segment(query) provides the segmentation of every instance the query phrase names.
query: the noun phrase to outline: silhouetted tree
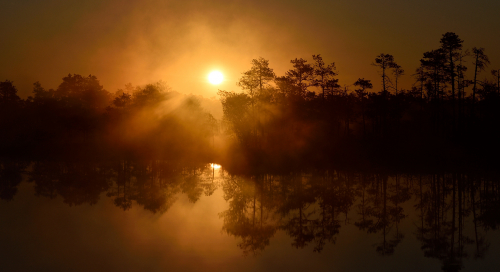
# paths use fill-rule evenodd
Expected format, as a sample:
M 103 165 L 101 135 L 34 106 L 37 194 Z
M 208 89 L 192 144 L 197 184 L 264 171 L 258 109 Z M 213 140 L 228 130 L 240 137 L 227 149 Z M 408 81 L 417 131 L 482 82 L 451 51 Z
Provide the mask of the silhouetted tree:
M 257 87 L 259 87 L 259 79 L 255 73 L 251 70 L 248 71 L 243 73 L 243 75 L 237 83 L 238 86 L 249 93 L 251 101 L 252 109 L 253 110 L 254 108 L 256 92 L 255 94 Z
M 308 61 L 301 58 L 299 59 L 295 58 L 297 59 L 291 60 L 293 67 L 294 68 L 286 72 L 286 77 L 290 79 L 290 81 L 300 89 L 301 95 L 305 96 L 308 87 L 313 85 L 313 81 L 312 83 L 314 73 L 314 69 L 311 65 L 306 63 Z
M 382 80 L 382 89 L 384 96 L 387 96 L 387 82 L 389 79 L 385 70 L 395 67 L 396 64 L 392 55 L 388 54 L 381 54 L 376 57 L 375 62 L 371 64 L 375 66 L 382 70 L 381 74 Z
M 296 85 L 295 84 L 294 80 L 288 77 L 284 76 L 280 77 L 275 77 L 275 82 L 277 86 L 279 91 L 285 99 L 280 100 L 281 104 L 286 104 L 288 99 L 292 99 L 295 97 L 301 97 L 302 95 L 302 90 Z
M 3 108 L 4 107 L 8 104 L 16 104 L 20 102 L 21 100 L 19 96 L 17 94 L 17 88 L 14 86 L 12 81 L 6 80 L 2 82 L 0 82 L 0 104 Z
M 113 103 L 114 106 L 119 108 L 123 108 L 129 106 L 131 102 L 131 95 L 127 93 L 123 92 L 122 94 L 114 98 Z
M 423 57 L 420 61 L 422 66 L 423 67 L 427 77 L 428 76 L 431 89 L 428 89 L 428 97 L 439 101 L 442 86 L 440 85 L 445 82 L 446 78 L 445 69 L 445 63 L 446 59 L 445 52 L 441 49 L 429 51 L 424 53 Z
M 472 100 L 473 106 L 474 110 L 475 98 L 477 90 L 477 74 L 486 68 L 489 63 L 489 59 L 484 53 L 484 48 L 478 48 L 474 47 L 472 50 L 472 53 L 475 60 L 473 63 L 475 65 L 473 89 L 473 102 Z
M 398 80 L 403 74 L 404 76 L 404 69 L 402 69 L 400 65 L 396 64 L 394 64 L 392 68 L 393 69 L 392 72 L 394 76 L 395 80 L 395 86 L 396 96 L 398 93 Z
M 252 66 L 250 70 L 244 73 L 246 75 L 252 75 L 257 80 L 259 89 L 259 92 L 262 93 L 263 89 L 269 87 L 268 83 L 274 79 L 275 75 L 273 69 L 269 67 L 269 61 L 261 57 L 258 59 L 253 59 L 252 62 Z
M 360 89 L 356 89 L 355 91 L 361 101 L 362 122 L 363 124 L 363 135 L 366 135 L 365 112 L 365 101 L 364 101 L 367 94 L 366 90 L 368 89 L 372 89 L 373 87 L 372 82 L 371 84 L 370 80 L 366 80 L 363 78 L 359 78 L 354 84 L 354 86 L 360 87 Z
M 325 99 L 325 89 L 329 89 L 332 90 L 339 87 L 338 83 L 338 79 L 333 78 L 339 74 L 336 71 L 335 63 L 332 63 L 326 66 L 321 56 L 319 55 L 313 55 L 313 59 L 315 62 L 313 67 L 314 69 L 314 74 L 315 78 L 313 80 L 313 86 L 317 86 L 321 88 L 322 94 L 323 99 Z
M 221 98 L 221 102 L 223 107 L 224 117 L 227 121 L 230 126 L 231 131 L 235 133 L 239 140 L 243 143 L 248 143 L 248 142 L 252 128 L 249 127 L 251 115 L 250 113 L 251 99 L 248 95 L 244 94 L 240 94 L 219 90 L 218 94 Z
M 260 124 L 262 120 L 261 119 L 265 117 L 264 114 L 265 103 L 269 102 L 266 98 L 270 95 L 264 90 L 269 90 L 270 88 L 269 82 L 275 78 L 274 70 L 269 67 L 269 61 L 262 58 L 252 60 L 252 65 L 251 69 L 243 73 L 243 75 L 236 84 L 249 93 L 251 101 L 252 119 L 251 124 L 255 137 L 259 126 L 261 134 L 264 134 L 262 125 Z
M 441 47 L 447 55 L 447 67 L 451 84 L 452 97 L 452 101 L 456 100 L 455 99 L 455 78 L 456 74 L 455 69 L 455 59 L 457 58 L 462 47 L 463 40 L 460 39 L 455 33 L 451 32 L 446 32 L 442 37 L 440 41 Z
M 465 52 L 460 52 L 458 58 L 458 63 L 456 68 L 457 72 L 457 83 L 458 91 L 457 89 L 458 97 L 458 101 L 459 106 L 458 115 L 458 120 L 459 130 L 461 130 L 464 125 L 463 123 L 464 111 L 465 88 L 469 86 L 471 82 L 470 80 L 466 79 L 465 74 L 467 68 L 464 63 L 465 63 L 464 57 L 471 55 L 468 50 L 463 51 Z
M 497 93 L 500 94 L 500 69 L 496 69 L 498 70 L 491 70 L 491 74 L 496 77 L 497 81 Z
M 77 74 L 71 75 L 70 73 L 68 76 L 63 78 L 63 81 L 55 91 L 55 96 L 69 107 L 83 107 L 98 110 L 104 110 L 109 104 L 110 95 L 102 86 L 95 76 L 89 75 L 87 78 Z
M 167 99 L 167 93 L 169 90 L 167 86 L 161 82 L 154 84 L 148 84 L 142 88 L 140 87 L 136 88 L 132 96 L 132 105 L 137 108 L 141 108 L 152 107 L 158 106 L 159 104 Z

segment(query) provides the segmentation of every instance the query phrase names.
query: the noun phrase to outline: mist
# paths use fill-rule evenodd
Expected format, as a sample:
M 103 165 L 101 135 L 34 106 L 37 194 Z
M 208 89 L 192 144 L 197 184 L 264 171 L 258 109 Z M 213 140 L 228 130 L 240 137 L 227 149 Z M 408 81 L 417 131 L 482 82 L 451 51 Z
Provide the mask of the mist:
M 20 0 L 0 2 L 0 212 L 4 217 L 0 223 L 0 270 L 4 270 L 183 271 L 368 271 L 492 270 L 499 267 L 500 187 L 498 168 L 500 148 L 500 21 L 498 0 L 458 1 L 337 0 L 288 1 L 116 0 Z M 223 82 L 208 80 L 209 73 L 223 74 Z
M 156 159 L 186 161 L 210 161 L 214 159 L 214 144 L 218 121 L 211 114 L 201 107 L 201 101 L 196 96 L 180 94 L 172 90 L 163 82 L 138 86 L 127 84 L 124 89 L 120 89 L 113 94 L 104 89 L 97 78 L 91 75 L 87 77 L 69 74 L 56 89 L 46 89 L 38 82 L 34 84 L 33 95 L 24 100 L 16 96 L 16 88 L 10 80 L 1 83 L 2 94 L 1 105 L 2 118 L 0 124 L 4 132 L 1 137 L 0 152 L 3 156 L 14 158 L 59 160 L 63 159 Z M 217 102 L 205 99 L 205 105 L 212 105 Z

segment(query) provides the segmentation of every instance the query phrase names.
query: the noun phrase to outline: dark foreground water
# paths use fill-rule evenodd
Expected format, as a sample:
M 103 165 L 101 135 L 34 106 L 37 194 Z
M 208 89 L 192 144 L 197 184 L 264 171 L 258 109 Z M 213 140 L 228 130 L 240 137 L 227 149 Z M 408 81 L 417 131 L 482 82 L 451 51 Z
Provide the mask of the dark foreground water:
M 0 267 L 0 271 L 443 271 L 498 271 L 500 264 L 500 186 L 495 176 L 484 174 L 441 173 L 404 175 L 396 173 L 331 171 L 301 172 L 277 175 L 237 176 L 205 164 L 185 166 L 164 162 L 122 162 L 105 163 L 63 163 L 47 162 L 25 163 L 2 162 L 0 182 Z

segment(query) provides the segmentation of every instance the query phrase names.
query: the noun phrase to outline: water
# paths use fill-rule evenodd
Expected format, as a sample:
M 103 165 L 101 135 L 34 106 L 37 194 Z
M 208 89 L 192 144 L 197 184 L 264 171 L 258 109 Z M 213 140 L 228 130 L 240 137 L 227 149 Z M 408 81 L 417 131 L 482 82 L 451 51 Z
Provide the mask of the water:
M 245 176 L 231 175 L 222 168 L 214 170 L 210 164 L 181 165 L 165 162 L 121 162 L 99 163 L 44 162 L 30 163 L 3 163 L 1 179 L 4 200 L 0 200 L 0 262 L 2 271 L 271 271 L 458 271 L 496 271 L 499 266 L 500 237 L 496 229 L 499 225 L 499 184 L 493 176 L 449 173 L 404 175 L 391 173 L 348 172 L 335 170 L 274 175 Z

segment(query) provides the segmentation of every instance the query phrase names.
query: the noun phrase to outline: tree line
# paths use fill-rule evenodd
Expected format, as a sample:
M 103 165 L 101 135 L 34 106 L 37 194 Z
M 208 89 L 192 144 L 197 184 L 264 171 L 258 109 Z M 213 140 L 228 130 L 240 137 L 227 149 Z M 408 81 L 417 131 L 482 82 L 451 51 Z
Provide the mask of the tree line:
M 371 79 L 360 78 L 348 85 L 339 85 L 338 72 L 335 63 L 326 63 L 320 55 L 312 55 L 313 63 L 301 58 L 291 60 L 292 68 L 282 76 L 277 76 L 265 58 L 253 59 L 250 70 L 243 72 L 237 84 L 244 92 L 218 91 L 223 106 L 225 131 L 236 140 L 232 152 L 244 154 L 246 165 L 253 169 L 263 164 L 279 167 L 286 165 L 315 167 L 328 164 L 369 165 L 384 165 L 392 167 L 443 167 L 463 165 L 492 167 L 498 160 L 496 155 L 500 149 L 498 141 L 500 134 L 500 70 L 491 70 L 492 79 L 478 80 L 490 64 L 484 48 L 475 47 L 469 50 L 463 48 L 463 41 L 453 32 L 443 34 L 438 48 L 424 53 L 419 66 L 411 76 L 416 80 L 411 89 L 400 88 L 401 78 L 406 72 L 389 53 L 376 56 L 372 64 L 380 73 L 381 91 L 374 91 Z M 473 77 L 467 78 L 467 61 L 472 61 Z
M 125 89 L 112 93 L 106 91 L 95 76 L 67 75 L 56 89 L 45 89 L 37 82 L 30 97 L 21 100 L 12 81 L 7 80 L 0 83 L 0 156 L 45 159 L 67 157 L 129 159 L 194 159 L 206 162 L 218 161 L 234 171 L 286 171 L 300 167 L 319 168 L 333 165 L 351 167 L 378 166 L 400 168 L 436 167 L 479 167 L 494 168 L 498 160 L 500 128 L 500 70 L 492 70 L 490 79 L 481 80 L 490 62 L 483 48 L 475 47 L 470 50 L 463 49 L 463 41 L 453 32 L 444 33 L 437 48 L 424 53 L 419 66 L 412 75 L 416 81 L 410 89 L 401 88 L 400 79 L 407 74 L 391 54 L 379 54 L 371 64 L 379 71 L 381 90 L 373 90 L 372 79 L 361 78 L 347 85 L 340 85 L 335 63 L 326 63 L 320 55 L 312 55 L 312 64 L 302 57 L 291 60 L 292 68 L 282 76 L 277 76 L 265 58 L 253 59 L 249 70 L 244 72 L 237 83 L 243 92 L 218 91 L 225 116 L 219 121 L 202 108 L 198 99 L 171 91 L 162 83 L 139 86 L 126 85 Z M 467 67 L 474 71 L 473 77 L 467 78 Z
M 215 131 L 215 118 L 201 107 L 200 102 L 196 97 L 182 95 L 171 90 L 162 82 L 135 87 L 130 84 L 113 94 L 105 90 L 96 77 L 92 75 L 86 76 L 68 74 L 57 89 L 46 89 L 38 82 L 34 83 L 33 94 L 26 99 L 21 99 L 17 94 L 17 90 L 12 81 L 0 82 L 0 153 L 0 157 L 35 159 L 58 159 L 71 158 L 94 159 L 144 158 L 189 160 L 194 159 L 209 160 L 213 153 L 212 137 Z

